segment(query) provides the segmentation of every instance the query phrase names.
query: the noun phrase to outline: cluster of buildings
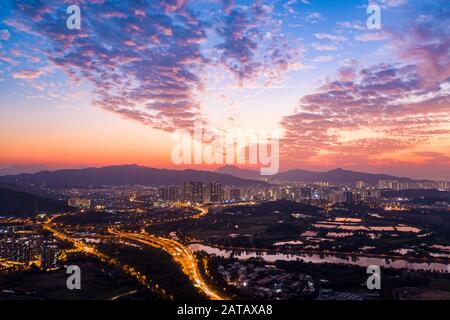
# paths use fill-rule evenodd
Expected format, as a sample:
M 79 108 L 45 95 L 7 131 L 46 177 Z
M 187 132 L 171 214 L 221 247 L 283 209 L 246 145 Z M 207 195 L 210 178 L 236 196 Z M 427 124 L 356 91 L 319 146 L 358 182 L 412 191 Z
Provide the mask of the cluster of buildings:
M 225 266 L 219 265 L 218 272 L 228 284 L 237 288 L 241 294 L 251 298 L 262 299 L 290 299 L 311 297 L 316 292 L 317 288 L 311 276 L 299 273 L 288 273 L 272 265 L 257 266 L 253 264 L 245 265 L 239 262 L 234 262 Z
M 206 183 L 198 181 L 187 181 L 182 185 L 172 185 L 156 187 L 144 186 L 109 186 L 81 189 L 68 189 L 63 191 L 62 195 L 66 196 L 69 205 L 83 210 L 94 209 L 100 211 L 132 211 L 138 208 L 145 211 L 149 206 L 164 207 L 181 202 L 194 204 L 225 203 L 247 201 L 267 201 L 290 200 L 320 206 L 343 203 L 348 204 L 360 202 L 377 202 L 382 200 L 382 191 L 419 190 L 425 190 L 432 189 L 450 191 L 450 182 L 389 180 L 381 180 L 376 183 L 367 183 L 363 181 L 359 181 L 354 184 L 335 184 L 328 182 L 320 182 L 308 183 L 304 182 L 292 183 L 280 183 L 269 185 L 238 186 L 224 185 L 217 181 Z
M 380 180 L 378 183 L 378 187 L 379 189 L 399 191 L 402 190 L 419 190 L 436 189 L 442 191 L 450 191 L 450 181 L 409 181 L 387 180 Z
M 89 210 L 115 212 L 122 211 L 127 211 L 132 212 L 135 208 L 140 207 L 144 204 L 156 200 L 158 195 L 158 188 L 150 186 L 136 185 L 107 185 L 101 186 L 78 188 L 56 189 L 46 188 L 45 192 L 53 197 L 62 201 L 67 201 L 68 205 L 79 208 L 81 210 Z
M 74 207 L 81 209 L 89 209 L 91 206 L 91 201 L 88 199 L 76 197 L 72 198 L 69 198 L 68 201 L 68 205 Z
M 25 227 L 12 227 L 2 228 L 0 231 L 0 259 L 4 261 L 21 263 L 25 265 L 29 265 L 33 264 L 44 270 L 50 269 L 56 267 L 58 263 L 58 256 L 61 250 L 55 240 L 50 240 L 43 238 L 45 237 L 34 230 Z
M 430 189 L 449 190 L 450 182 L 403 182 L 392 180 L 380 180 L 377 185 L 369 185 L 363 181 L 359 181 L 353 185 L 346 184 L 336 185 L 327 182 L 276 184 L 267 187 L 259 186 L 247 186 L 243 187 L 231 186 L 223 186 L 218 182 L 214 182 L 207 184 L 197 181 L 188 181 L 182 186 L 165 186 L 159 188 L 158 197 L 159 201 L 168 202 L 182 201 L 193 203 L 211 203 L 247 201 L 266 201 L 289 200 L 308 203 L 316 205 L 323 205 L 341 203 L 349 204 L 357 202 L 368 202 L 379 201 L 382 197 L 382 191 L 393 190 L 418 189 Z
M 212 182 L 208 184 L 204 184 L 198 181 L 186 181 L 182 187 L 176 186 L 165 186 L 159 188 L 159 200 L 166 202 L 171 202 L 182 201 L 197 204 L 208 203 L 216 203 L 232 201 L 238 201 L 242 200 L 241 192 L 241 188 L 229 186 L 224 186 L 219 182 Z
M 177 202 L 179 201 L 199 204 L 206 203 L 221 203 L 245 201 L 265 201 L 288 200 L 312 202 L 321 202 L 324 204 L 330 202 L 352 202 L 363 197 L 379 197 L 380 193 L 375 191 L 356 193 L 352 193 L 351 189 L 346 188 L 338 189 L 329 186 L 313 185 L 305 185 L 301 186 L 289 184 L 290 185 L 275 185 L 267 187 L 257 186 L 247 186 L 243 187 L 233 186 L 224 186 L 218 182 L 213 182 L 206 184 L 196 181 L 186 181 L 182 187 L 178 186 L 164 186 L 159 188 L 158 199 L 163 202 Z

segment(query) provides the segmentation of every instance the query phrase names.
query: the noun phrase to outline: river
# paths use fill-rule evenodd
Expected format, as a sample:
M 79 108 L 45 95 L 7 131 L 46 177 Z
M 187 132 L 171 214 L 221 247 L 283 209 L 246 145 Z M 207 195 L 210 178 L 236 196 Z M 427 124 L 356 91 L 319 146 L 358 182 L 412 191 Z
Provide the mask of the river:
M 300 261 L 308 263 L 315 263 L 317 264 L 324 263 L 350 265 L 355 265 L 365 267 L 372 265 L 376 265 L 380 267 L 398 269 L 420 270 L 446 272 L 450 272 L 450 264 L 438 262 L 413 262 L 406 259 L 392 259 L 361 256 L 342 256 L 331 254 L 283 253 L 264 251 L 243 251 L 223 249 L 207 245 L 195 243 L 188 246 L 193 251 L 205 251 L 209 254 L 227 258 L 232 257 L 241 260 L 246 260 L 252 258 L 260 258 L 267 262 L 284 261 Z

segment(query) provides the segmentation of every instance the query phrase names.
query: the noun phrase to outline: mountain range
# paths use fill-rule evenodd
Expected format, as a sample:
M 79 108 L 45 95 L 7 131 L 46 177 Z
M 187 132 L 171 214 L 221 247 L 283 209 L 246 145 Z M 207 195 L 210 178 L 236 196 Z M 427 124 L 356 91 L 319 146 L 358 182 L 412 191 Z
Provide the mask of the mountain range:
M 224 185 L 244 186 L 255 185 L 267 185 L 271 182 L 279 181 L 288 182 L 317 182 L 321 181 L 335 183 L 355 183 L 360 180 L 370 184 L 376 184 L 380 180 L 396 180 L 404 182 L 416 181 L 410 178 L 381 174 L 375 174 L 345 170 L 340 168 L 323 172 L 296 169 L 282 172 L 272 176 L 261 176 L 258 171 L 243 169 L 233 166 L 226 166 L 213 171 L 194 170 L 190 169 L 182 170 L 160 169 L 134 165 L 117 165 L 98 168 L 67 169 L 52 171 L 43 171 L 35 173 L 26 173 L 15 175 L 8 175 L 0 176 L 0 184 L 39 185 L 45 184 L 54 187 L 83 187 L 105 185 L 152 185 L 156 186 L 165 185 L 182 185 L 185 181 L 192 180 L 208 183 L 216 180 Z
M 260 180 L 254 180 L 246 179 L 227 174 L 217 172 L 196 170 L 182 170 L 160 169 L 146 167 L 135 165 L 119 165 L 96 168 L 68 169 L 53 171 L 44 171 L 32 174 L 25 174 L 0 176 L 0 183 L 25 184 L 44 184 L 55 187 L 69 187 L 73 186 L 82 187 L 106 185 L 153 185 L 157 186 L 162 185 L 182 185 L 185 181 L 192 180 L 198 181 L 206 183 L 217 181 L 225 185 L 245 186 L 254 185 L 269 185 L 268 183 Z
M 399 177 L 383 174 L 375 174 L 346 170 L 339 168 L 333 170 L 322 172 L 297 169 L 281 172 L 272 176 L 261 176 L 258 170 L 256 171 L 247 169 L 243 169 L 233 166 L 226 166 L 215 170 L 219 173 L 224 173 L 246 179 L 264 179 L 270 181 L 299 182 L 318 182 L 320 181 L 336 183 L 355 183 L 359 181 L 363 181 L 367 183 L 374 184 L 378 183 L 379 180 L 397 180 L 403 182 L 411 182 L 416 180 L 404 177 Z

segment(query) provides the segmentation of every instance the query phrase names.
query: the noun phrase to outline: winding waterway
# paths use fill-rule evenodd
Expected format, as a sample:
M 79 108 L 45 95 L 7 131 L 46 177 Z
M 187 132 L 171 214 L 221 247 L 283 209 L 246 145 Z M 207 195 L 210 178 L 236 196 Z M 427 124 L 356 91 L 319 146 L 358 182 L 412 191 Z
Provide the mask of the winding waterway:
M 372 257 L 360 256 L 347 256 L 330 254 L 300 253 L 285 253 L 265 251 L 233 250 L 224 249 L 202 244 L 195 243 L 188 246 L 193 251 L 204 251 L 209 254 L 227 258 L 231 257 L 241 260 L 246 260 L 252 258 L 260 258 L 267 262 L 284 261 L 299 261 L 318 264 L 323 263 L 353 265 L 364 267 L 375 265 L 386 268 L 400 269 L 419 270 L 445 272 L 450 272 L 450 264 L 439 262 L 425 262 L 409 261 L 406 259 L 396 259 Z

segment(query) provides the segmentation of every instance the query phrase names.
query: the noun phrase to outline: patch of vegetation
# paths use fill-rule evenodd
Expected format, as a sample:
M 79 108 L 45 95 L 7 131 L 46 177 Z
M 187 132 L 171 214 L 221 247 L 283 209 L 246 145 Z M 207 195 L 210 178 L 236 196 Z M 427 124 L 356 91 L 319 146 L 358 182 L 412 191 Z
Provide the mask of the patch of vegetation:
M 98 246 L 99 250 L 117 259 L 123 263 L 131 266 L 149 278 L 169 295 L 176 299 L 195 300 L 204 298 L 198 290 L 194 286 L 187 276 L 182 271 L 181 266 L 174 261 L 171 255 L 159 249 L 149 247 L 141 248 L 137 248 L 125 246 L 103 244 Z

